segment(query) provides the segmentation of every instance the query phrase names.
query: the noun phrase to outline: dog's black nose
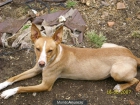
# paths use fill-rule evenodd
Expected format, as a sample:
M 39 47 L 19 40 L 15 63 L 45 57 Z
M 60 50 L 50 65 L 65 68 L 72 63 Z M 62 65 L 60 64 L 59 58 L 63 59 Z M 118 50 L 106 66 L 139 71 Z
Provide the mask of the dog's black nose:
M 39 64 L 39 65 L 42 69 L 45 65 L 45 62 L 44 61 L 40 61 Z

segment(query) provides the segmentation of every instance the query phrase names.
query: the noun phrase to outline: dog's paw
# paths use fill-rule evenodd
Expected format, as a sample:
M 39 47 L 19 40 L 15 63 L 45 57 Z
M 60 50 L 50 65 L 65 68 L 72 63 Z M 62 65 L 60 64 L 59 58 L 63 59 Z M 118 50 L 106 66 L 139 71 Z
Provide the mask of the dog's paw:
M 6 81 L 2 83 L 0 83 L 0 90 L 4 89 L 5 88 L 10 85 L 12 85 L 12 83 L 7 81 Z
M 121 92 L 122 91 L 120 85 L 118 83 L 114 88 L 113 90 L 117 92 Z
M 5 90 L 3 93 L 2 91 L 1 98 L 7 99 L 11 96 L 17 93 L 18 89 L 18 87 L 16 88 Z

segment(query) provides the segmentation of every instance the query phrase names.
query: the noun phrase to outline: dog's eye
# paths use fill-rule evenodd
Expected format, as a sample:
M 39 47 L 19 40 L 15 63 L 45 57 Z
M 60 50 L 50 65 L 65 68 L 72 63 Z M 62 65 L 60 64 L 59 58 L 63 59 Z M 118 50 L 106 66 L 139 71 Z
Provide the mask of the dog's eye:
M 38 48 L 35 49 L 38 51 L 40 51 L 40 49 Z
M 50 53 L 54 50 L 49 50 L 48 53 Z

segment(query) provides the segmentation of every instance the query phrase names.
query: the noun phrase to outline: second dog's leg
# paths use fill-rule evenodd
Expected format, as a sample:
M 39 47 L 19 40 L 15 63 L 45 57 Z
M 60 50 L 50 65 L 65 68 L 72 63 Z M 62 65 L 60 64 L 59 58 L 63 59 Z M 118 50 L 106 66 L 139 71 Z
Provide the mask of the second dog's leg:
M 133 80 L 127 83 L 123 84 L 118 84 L 114 87 L 114 91 L 115 90 L 119 92 L 126 89 L 127 88 L 139 82 L 139 80 L 135 78 L 133 78 Z
M 128 83 L 121 84 L 117 84 L 114 88 L 114 90 L 118 91 L 119 92 L 120 92 L 125 89 L 139 82 L 139 80 L 135 78 L 135 77 L 137 73 L 137 62 L 134 60 L 130 58 L 129 59 L 121 62 L 116 63 L 113 65 L 110 74 L 111 72 L 111 77 L 115 79 L 114 80 L 121 82 L 126 82 Z
M 16 76 L 12 77 L 4 82 L 2 83 L 0 83 L 0 90 L 2 90 L 2 89 L 7 87 L 7 86 L 11 85 L 15 82 L 29 78 L 30 78 L 40 73 L 42 71 L 40 69 L 36 64 L 35 67 L 24 72 Z
M 11 89 L 5 90 L 3 93 L 2 91 L 1 98 L 7 99 L 11 96 L 17 93 L 28 92 L 32 92 L 30 91 L 35 92 L 37 92 L 47 90 L 47 85 L 45 88 L 45 84 L 39 84 L 41 85 L 32 86 L 22 87 L 18 87 Z
M 23 87 L 22 86 L 11 89 L 5 90 L 6 91 L 2 92 L 1 97 L 5 99 L 6 99 L 13 95 L 17 93 L 29 92 L 33 92 L 46 91 L 44 90 L 48 91 L 46 90 L 50 91 L 52 87 L 52 86 L 56 80 L 57 79 L 57 75 L 51 75 L 53 76 L 44 77 L 41 84 L 33 86 L 29 86 Z

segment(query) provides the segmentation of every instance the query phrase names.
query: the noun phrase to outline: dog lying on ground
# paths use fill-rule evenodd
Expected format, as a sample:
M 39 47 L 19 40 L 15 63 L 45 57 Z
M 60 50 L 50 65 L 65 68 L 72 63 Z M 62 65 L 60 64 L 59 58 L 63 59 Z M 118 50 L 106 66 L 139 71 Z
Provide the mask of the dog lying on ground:
M 131 53 L 127 48 L 113 44 L 109 44 L 107 43 L 102 46 L 102 48 L 95 49 L 85 48 L 80 48 L 70 47 L 61 43 L 63 33 L 63 29 L 62 25 L 59 29 L 58 28 L 52 37 L 48 37 L 42 36 L 39 30 L 36 26 L 37 25 L 32 24 L 31 31 L 31 39 L 34 44 L 34 49 L 36 54 L 37 62 L 36 60 L 36 65 L 31 69 L 11 78 L 2 83 L 0 83 L 0 90 L 7 87 L 8 85 L 12 85 L 14 83 L 25 79 L 30 78 L 42 72 L 42 83 L 38 85 L 34 86 L 29 86 L 23 87 L 21 86 L 11 89 L 3 91 L 1 95 L 2 98 L 6 99 L 13 95 L 17 93 L 30 92 L 49 91 L 51 90 L 54 83 L 58 78 L 67 78 L 77 80 L 101 80 L 107 78 L 111 76 L 115 81 L 123 81 L 127 83 L 121 84 L 117 84 L 113 89 L 119 92 L 133 85 L 134 84 L 139 82 L 139 80 L 135 78 L 135 77 L 137 73 L 137 66 L 140 65 L 140 58 L 138 58 Z

